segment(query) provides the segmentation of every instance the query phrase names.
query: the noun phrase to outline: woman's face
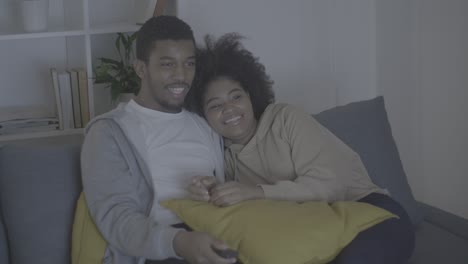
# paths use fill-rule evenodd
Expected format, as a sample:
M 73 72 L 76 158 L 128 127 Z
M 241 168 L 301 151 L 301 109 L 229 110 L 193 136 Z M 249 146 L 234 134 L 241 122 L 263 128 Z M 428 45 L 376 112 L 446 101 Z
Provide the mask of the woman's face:
M 241 87 L 239 83 L 228 78 L 221 77 L 209 82 L 203 100 L 203 107 L 205 116 L 211 127 L 225 138 L 231 140 L 232 143 L 245 145 L 252 138 L 255 133 L 257 125 L 257 120 L 255 119 L 251 100 L 249 94 Z

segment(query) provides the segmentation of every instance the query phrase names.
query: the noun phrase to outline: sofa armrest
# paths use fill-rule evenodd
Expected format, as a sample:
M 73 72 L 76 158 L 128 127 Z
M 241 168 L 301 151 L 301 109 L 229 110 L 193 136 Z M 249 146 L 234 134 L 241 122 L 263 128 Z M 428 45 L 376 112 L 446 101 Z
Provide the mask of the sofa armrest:
M 14 263 L 57 264 L 70 263 L 70 247 L 72 226 L 76 201 L 81 190 L 80 163 L 80 152 L 82 136 L 65 136 L 36 139 L 21 140 L 14 142 L 9 142 L 0 147 L 0 209 L 7 243 L 9 262 Z M 4 263 L 3 259 L 0 259 L 0 263 Z
M 425 217 L 425 221 L 431 224 L 447 231 L 456 236 L 468 241 L 468 220 L 443 210 L 424 203 L 419 202 L 420 207 L 424 210 Z

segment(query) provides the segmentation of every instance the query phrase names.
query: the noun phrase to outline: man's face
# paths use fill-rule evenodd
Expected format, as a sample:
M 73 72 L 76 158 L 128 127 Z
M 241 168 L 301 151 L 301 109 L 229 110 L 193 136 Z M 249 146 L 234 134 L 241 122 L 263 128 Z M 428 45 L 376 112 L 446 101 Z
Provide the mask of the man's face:
M 155 42 L 147 64 L 141 61 L 137 62 L 137 72 L 142 81 L 141 97 L 139 93 L 139 101 L 145 107 L 160 111 L 172 113 L 176 113 L 181 111 L 184 99 L 189 90 L 193 80 L 195 72 L 195 48 L 191 40 L 161 40 Z

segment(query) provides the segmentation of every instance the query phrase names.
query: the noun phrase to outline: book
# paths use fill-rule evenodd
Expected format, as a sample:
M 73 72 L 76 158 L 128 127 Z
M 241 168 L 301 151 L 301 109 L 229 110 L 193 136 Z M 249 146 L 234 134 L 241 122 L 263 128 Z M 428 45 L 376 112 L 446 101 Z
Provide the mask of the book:
M 59 128 L 59 122 L 57 118 L 31 118 L 27 119 L 20 119 L 0 122 L 0 135 L 13 134 L 31 132 L 47 131 L 51 130 L 55 130 Z
M 7 135 L 25 133 L 40 132 L 57 130 L 59 128 L 59 124 L 57 123 L 58 124 L 54 124 L 39 126 L 26 127 L 18 128 L 10 128 L 0 129 L 0 135 Z
M 78 72 L 79 99 L 80 103 L 80 108 L 82 124 L 81 124 L 84 128 L 89 121 L 90 119 L 89 103 L 88 84 L 87 74 L 85 69 L 80 68 L 75 70 Z
M 63 131 L 63 118 L 62 105 L 61 101 L 59 84 L 58 77 L 58 73 L 56 69 L 57 68 L 51 68 L 50 70 L 52 86 L 53 86 L 54 95 L 56 103 L 56 115 L 59 121 L 59 129 Z
M 78 71 L 75 69 L 73 69 L 68 71 L 70 75 L 71 90 L 72 98 L 73 117 L 74 121 L 74 127 L 77 128 L 81 128 L 82 126 L 81 110 L 79 86 L 78 75 Z
M 0 129 L 21 128 L 40 126 L 48 125 L 53 124 L 58 124 L 58 119 L 56 118 L 29 118 L 25 119 L 19 119 L 4 121 L 0 122 Z
M 43 105 L 33 105 L 29 106 L 14 106 L 0 107 L 0 122 L 19 119 L 35 118 L 52 117 L 56 117 L 56 109 L 51 109 L 47 106 Z
M 59 72 L 58 75 L 59 89 L 61 102 L 63 123 L 63 129 L 73 129 L 74 127 L 73 113 L 72 98 L 72 93 L 71 89 L 70 76 L 68 72 Z

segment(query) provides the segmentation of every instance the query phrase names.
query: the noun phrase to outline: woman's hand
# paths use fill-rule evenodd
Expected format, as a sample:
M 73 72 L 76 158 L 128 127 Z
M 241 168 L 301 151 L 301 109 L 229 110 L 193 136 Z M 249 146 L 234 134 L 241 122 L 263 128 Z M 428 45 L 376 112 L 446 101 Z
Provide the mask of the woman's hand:
M 180 231 L 174 238 L 173 242 L 173 246 L 175 251 L 177 255 L 183 258 L 187 261 L 192 264 L 231 264 L 236 262 L 236 258 L 224 258 L 219 256 L 213 249 L 224 250 L 228 249 L 228 246 L 226 244 L 219 240 L 206 233 L 200 232 L 194 232 Z
M 191 183 L 188 188 L 190 195 L 191 199 L 199 201 L 209 201 L 210 199 L 210 189 L 214 187 L 217 183 L 216 177 L 212 176 L 195 176 L 194 178 L 193 176 Z
M 264 198 L 264 192 L 262 188 L 258 186 L 250 186 L 236 182 L 230 182 L 214 186 L 210 192 L 210 200 L 214 205 L 221 206 L 227 206 L 235 204 L 245 200 L 262 199 Z

